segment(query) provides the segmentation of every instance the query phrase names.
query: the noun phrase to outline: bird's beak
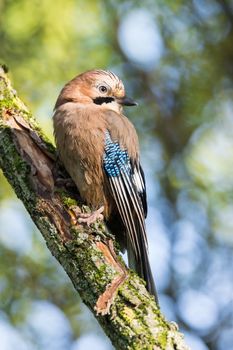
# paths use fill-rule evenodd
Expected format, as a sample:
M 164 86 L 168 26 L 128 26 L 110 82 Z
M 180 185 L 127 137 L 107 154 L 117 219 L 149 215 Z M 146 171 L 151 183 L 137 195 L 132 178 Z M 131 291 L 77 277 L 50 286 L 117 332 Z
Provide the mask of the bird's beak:
M 126 96 L 125 96 L 121 98 L 119 98 L 118 97 L 117 102 L 122 105 L 127 106 L 135 106 L 138 104 L 134 101 L 132 101 L 134 100 Z

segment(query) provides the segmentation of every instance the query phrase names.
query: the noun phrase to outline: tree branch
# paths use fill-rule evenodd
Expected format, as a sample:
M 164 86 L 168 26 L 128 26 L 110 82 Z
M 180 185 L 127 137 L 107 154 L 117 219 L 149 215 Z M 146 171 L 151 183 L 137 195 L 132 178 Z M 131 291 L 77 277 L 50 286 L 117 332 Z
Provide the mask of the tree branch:
M 67 175 L 62 167 L 57 168 L 55 149 L 46 138 L 33 117 L 21 100 L 17 97 L 3 68 L 0 68 L 0 165 L 6 177 L 30 214 L 32 219 L 39 229 L 45 240 L 49 249 L 63 267 L 69 276 L 75 288 L 79 293 L 83 301 L 93 313 L 111 340 L 116 349 L 166 349 L 187 350 L 182 334 L 178 330 L 176 325 L 165 320 L 153 299 L 147 292 L 143 281 L 134 273 L 127 268 L 118 253 L 117 245 L 102 223 L 98 223 L 91 227 L 74 224 L 75 211 L 88 208 L 83 206 L 76 189 L 72 188 L 61 187 L 59 178 L 65 179 Z

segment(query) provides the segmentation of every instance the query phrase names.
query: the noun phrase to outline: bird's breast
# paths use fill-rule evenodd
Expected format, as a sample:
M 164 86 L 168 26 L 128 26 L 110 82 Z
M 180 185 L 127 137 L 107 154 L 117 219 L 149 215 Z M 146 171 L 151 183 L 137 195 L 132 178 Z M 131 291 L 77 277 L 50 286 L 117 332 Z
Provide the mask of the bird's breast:
M 54 114 L 54 129 L 56 142 L 60 158 L 68 172 L 77 186 L 82 197 L 87 203 L 95 207 L 97 207 L 104 204 L 104 192 L 103 188 L 104 178 L 102 163 L 105 145 L 105 140 L 106 124 L 103 118 L 95 113 L 87 113 L 84 108 L 80 110 L 78 109 L 68 110 L 63 106 Z

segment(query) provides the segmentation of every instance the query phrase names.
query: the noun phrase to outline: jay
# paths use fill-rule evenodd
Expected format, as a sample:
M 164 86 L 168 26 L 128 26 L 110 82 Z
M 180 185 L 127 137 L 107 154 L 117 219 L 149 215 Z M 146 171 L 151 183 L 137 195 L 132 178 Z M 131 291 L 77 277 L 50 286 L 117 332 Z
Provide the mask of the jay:
M 137 104 L 126 96 L 123 83 L 113 72 L 101 70 L 91 70 L 79 75 L 65 85 L 57 99 L 53 118 L 55 139 L 60 159 L 79 190 L 81 196 L 93 209 L 93 213 L 80 213 L 78 221 L 90 224 L 99 219 L 104 219 L 112 233 L 116 234 L 122 250 L 127 249 L 129 266 L 137 272 L 146 282 L 147 289 L 158 301 L 148 257 L 148 248 L 145 224 L 145 218 L 147 214 L 147 204 L 144 174 L 139 159 L 139 146 L 137 134 L 133 125 L 123 114 L 123 106 L 133 106 Z

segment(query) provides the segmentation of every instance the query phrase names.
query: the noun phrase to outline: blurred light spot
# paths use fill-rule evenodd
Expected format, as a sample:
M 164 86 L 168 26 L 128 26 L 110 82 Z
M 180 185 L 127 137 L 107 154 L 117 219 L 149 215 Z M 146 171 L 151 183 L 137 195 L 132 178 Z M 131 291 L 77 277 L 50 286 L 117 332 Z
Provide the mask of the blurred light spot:
M 201 262 L 202 257 L 203 249 L 205 245 L 204 240 L 197 233 L 192 223 L 186 220 L 179 220 L 174 226 L 176 238 L 173 248 L 174 255 L 173 266 L 176 271 L 177 272 L 182 275 L 187 275 L 191 278 L 192 274 Z
M 185 340 L 186 344 L 191 348 L 189 349 L 196 350 L 208 350 L 208 348 L 200 338 L 193 334 L 189 332 L 183 331 L 181 332 L 183 332 L 185 336 Z
M 178 302 L 178 308 L 181 318 L 185 322 L 191 327 L 204 334 L 208 333 L 218 322 L 218 310 L 216 304 L 212 298 L 205 294 L 192 290 L 187 290 L 179 297 Z
M 233 185 L 232 168 L 233 170 L 233 158 L 232 154 L 233 144 L 233 124 L 232 101 L 228 100 L 228 96 L 219 95 L 204 108 L 203 113 L 206 118 L 215 116 L 216 121 L 211 123 L 211 125 L 204 124 L 193 133 L 190 143 L 190 150 L 186 158 L 186 164 L 192 176 L 204 186 L 213 186 L 215 191 L 222 191 L 231 190 Z
M 176 321 L 176 317 L 175 310 L 174 300 L 170 297 L 164 294 L 160 294 L 159 297 L 159 301 L 161 310 L 165 317 L 167 319 L 171 321 Z
M 159 74 L 160 78 L 163 82 L 164 86 L 166 89 L 166 94 L 171 91 L 177 91 L 180 85 L 181 77 L 181 71 L 179 67 L 167 64 L 165 65 L 160 65 Z M 157 81 L 151 86 L 153 93 L 154 91 L 155 95 L 161 98 L 160 94 L 162 93 L 161 88 Z
M 221 331 L 219 335 L 219 338 L 217 342 L 217 349 L 219 350 L 223 350 L 232 349 L 233 343 L 233 327 L 231 328 L 225 329 L 221 329 Z
M 166 234 L 166 229 L 163 224 L 162 219 L 160 214 L 157 210 L 150 206 L 149 210 L 149 214 L 147 220 L 147 226 L 149 249 L 149 257 L 156 285 L 158 290 L 163 290 L 169 285 L 170 277 L 170 243 Z
M 233 260 L 232 249 L 227 249 L 223 246 L 217 246 L 211 253 L 211 261 L 209 262 L 207 278 L 206 279 L 205 288 L 209 295 L 215 299 L 217 303 L 224 312 L 225 315 L 232 310 L 233 298 L 233 269 L 231 268 L 233 265 Z
M 202 38 L 200 34 L 197 29 L 193 27 L 186 28 L 186 30 L 177 31 L 174 35 L 174 43 L 176 50 L 177 50 L 183 53 L 188 53 L 201 51 L 203 48 Z
M 187 171 L 184 166 L 183 159 L 182 161 L 181 155 L 177 155 L 173 157 L 169 165 L 168 170 L 168 177 L 173 187 L 178 188 L 183 188 L 184 186 L 187 182 Z
M 0 346 L 1 350 L 16 350 L 14 349 L 21 350 L 32 350 L 36 348 L 31 344 L 28 344 L 23 338 L 17 330 L 2 320 L 0 320 Z
M 206 0 L 193 0 L 194 5 L 197 10 L 199 14 L 203 19 L 207 19 L 213 16 L 214 16 L 220 12 L 221 12 L 221 8 L 219 4 L 217 2 L 210 0 L 212 1 Z
M 28 219 L 22 209 L 22 205 L 18 202 L 14 201 L 6 201 L 1 205 L 0 218 L 0 240 L 7 248 L 12 250 L 20 254 L 26 254 L 31 248 L 32 243 L 31 230 L 31 224 L 28 225 L 29 217 Z
M 26 324 L 29 332 L 29 336 L 33 337 L 33 341 L 38 344 L 41 349 L 58 350 L 66 349 L 70 348 L 71 340 L 71 329 L 69 323 L 67 319 L 61 310 L 56 306 L 49 302 L 43 301 L 37 301 L 32 304 L 32 308 L 27 318 Z
M 72 350 L 94 349 L 97 350 L 109 350 L 113 349 L 113 348 L 110 343 L 107 342 L 104 337 L 102 338 L 99 336 L 92 334 L 84 335 L 79 338 L 73 345 L 71 349 Z
M 229 243 L 233 245 L 233 205 L 231 205 L 226 203 L 222 203 L 216 208 L 215 213 L 213 217 L 213 231 L 217 238 L 221 241 L 226 241 L 229 245 Z
M 189 221 L 191 222 L 195 229 L 198 233 L 203 235 L 207 232 L 208 228 L 208 221 L 207 210 L 206 208 L 208 204 L 208 203 L 205 197 L 204 199 L 204 193 L 199 199 L 198 197 L 199 201 L 195 200 L 195 201 L 191 198 L 192 194 L 193 193 L 190 193 L 186 190 L 181 190 L 178 196 L 177 203 L 177 209 L 180 216 L 185 218 Z
M 123 50 L 126 54 L 132 61 L 141 65 L 146 69 L 152 69 L 159 61 L 163 53 L 163 44 L 159 29 L 157 25 L 155 20 L 149 12 L 143 9 L 138 9 L 131 12 L 125 16 L 120 24 L 118 33 L 119 43 Z

